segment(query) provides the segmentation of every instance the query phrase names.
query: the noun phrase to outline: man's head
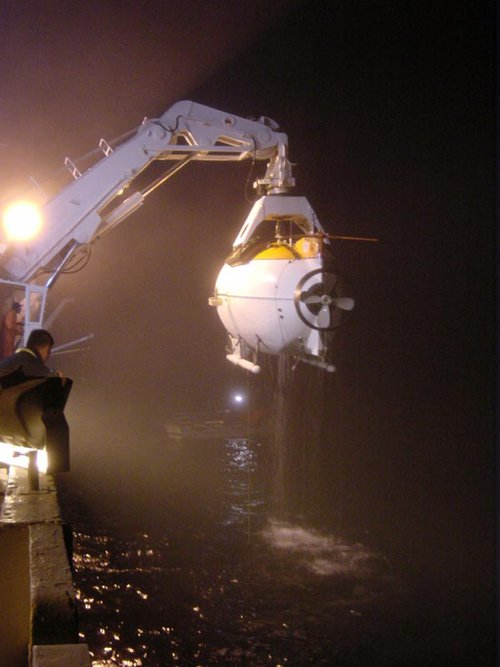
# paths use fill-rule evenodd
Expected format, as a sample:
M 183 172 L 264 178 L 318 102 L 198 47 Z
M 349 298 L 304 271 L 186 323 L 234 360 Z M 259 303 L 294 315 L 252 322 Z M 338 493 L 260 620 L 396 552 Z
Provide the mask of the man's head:
M 26 346 L 30 349 L 39 353 L 44 363 L 47 361 L 50 355 L 52 347 L 54 344 L 54 340 L 51 334 L 47 330 L 41 329 L 35 329 L 29 335 Z

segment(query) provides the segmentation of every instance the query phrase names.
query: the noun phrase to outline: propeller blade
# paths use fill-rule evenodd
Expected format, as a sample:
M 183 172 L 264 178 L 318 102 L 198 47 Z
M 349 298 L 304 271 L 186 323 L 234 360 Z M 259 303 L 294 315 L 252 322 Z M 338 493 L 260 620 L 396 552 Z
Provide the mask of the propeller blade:
M 321 328 L 328 328 L 330 325 L 330 309 L 328 305 L 324 305 L 319 312 L 317 322 L 317 326 Z
M 300 301 L 306 304 L 317 304 L 321 303 L 322 295 L 316 294 L 307 294 L 302 293 L 300 297 Z
M 341 309 L 341 310 L 350 311 L 354 308 L 355 303 L 353 298 L 348 297 L 337 297 L 332 299 L 332 303 L 337 307 Z

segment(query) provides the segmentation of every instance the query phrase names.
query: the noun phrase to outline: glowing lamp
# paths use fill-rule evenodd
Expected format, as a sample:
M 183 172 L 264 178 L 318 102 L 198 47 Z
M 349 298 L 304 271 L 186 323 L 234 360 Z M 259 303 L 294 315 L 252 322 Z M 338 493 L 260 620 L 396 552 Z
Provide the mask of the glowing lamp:
M 0 441 L 0 462 L 8 466 L 12 466 L 21 468 L 28 469 L 29 465 L 29 458 L 28 454 L 31 450 L 29 448 L 20 446 L 13 445 Z M 46 473 L 48 465 L 47 451 L 44 449 L 42 450 L 36 450 L 36 465 L 39 471 Z
M 3 217 L 3 225 L 7 238 L 12 241 L 26 241 L 36 236 L 40 230 L 42 223 L 42 217 L 40 211 L 36 205 L 30 202 L 22 201 L 24 202 L 16 202 L 10 205 L 5 211 Z

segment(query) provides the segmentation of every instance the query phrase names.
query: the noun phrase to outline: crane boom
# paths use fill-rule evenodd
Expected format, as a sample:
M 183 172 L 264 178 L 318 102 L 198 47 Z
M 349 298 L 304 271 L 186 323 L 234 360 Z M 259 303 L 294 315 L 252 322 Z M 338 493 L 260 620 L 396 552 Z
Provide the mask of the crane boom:
M 65 264 L 80 250 L 104 232 L 115 226 L 141 206 L 145 198 L 158 183 L 132 194 L 113 208 L 119 197 L 152 162 L 162 160 L 176 161 L 160 181 L 165 180 L 191 161 L 237 161 L 250 159 L 268 162 L 266 175 L 255 183 L 260 193 L 273 194 L 286 192 L 295 185 L 287 155 L 287 135 L 278 131 L 275 122 L 263 117 L 256 122 L 189 101 L 183 101 L 175 104 L 158 119 L 144 119 L 134 135 L 114 149 L 104 139 L 99 143 L 104 157 L 82 174 L 68 157 L 65 162 L 74 180 L 43 205 L 44 228 L 34 240 L 8 246 L 1 263 L 4 275 L 8 279 L 23 283 L 32 282 L 42 271 L 50 274 L 48 286 L 52 285 Z

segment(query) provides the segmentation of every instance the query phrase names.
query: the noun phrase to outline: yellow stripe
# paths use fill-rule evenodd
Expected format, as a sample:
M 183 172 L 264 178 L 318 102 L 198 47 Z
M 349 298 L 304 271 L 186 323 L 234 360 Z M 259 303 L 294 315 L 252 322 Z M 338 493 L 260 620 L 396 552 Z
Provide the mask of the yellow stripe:
M 37 358 L 37 357 L 36 353 L 32 350 L 28 348 L 20 348 L 15 351 L 16 354 L 20 352 L 27 352 L 33 356 L 33 357 Z

